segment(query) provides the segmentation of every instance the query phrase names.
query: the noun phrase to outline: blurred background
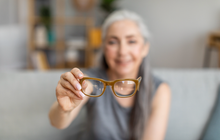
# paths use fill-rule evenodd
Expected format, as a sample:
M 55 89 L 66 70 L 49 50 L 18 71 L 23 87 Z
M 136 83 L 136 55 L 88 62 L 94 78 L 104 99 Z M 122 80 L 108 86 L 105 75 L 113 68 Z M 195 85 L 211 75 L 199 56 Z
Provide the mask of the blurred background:
M 218 49 L 220 45 L 220 0 L 196 0 L 192 1 L 188 0 L 165 0 L 110 0 L 0 0 L 0 70 L 16 70 L 27 69 L 38 70 L 63 69 L 77 67 L 83 67 L 88 68 L 95 65 L 98 52 L 101 46 L 101 26 L 103 21 L 108 14 L 117 9 L 126 9 L 134 11 L 143 17 L 151 33 L 151 47 L 150 54 L 152 66 L 156 68 L 204 68 L 202 67 L 216 68 L 220 66 L 220 49 Z
M 214 138 L 219 139 L 220 125 L 220 45 L 220 0 L 0 0 L 0 115 L 0 139 L 9 140 L 37 140 L 41 139 L 52 140 L 59 140 L 83 132 L 82 123 L 87 121 L 86 108 L 81 110 L 81 114 L 66 130 L 58 130 L 52 127 L 48 118 L 48 112 L 52 104 L 56 99 L 55 90 L 61 74 L 74 67 L 87 68 L 93 67 L 98 63 L 97 58 L 102 45 L 101 34 L 101 26 L 105 18 L 113 11 L 117 9 L 127 9 L 135 12 L 144 18 L 151 34 L 150 43 L 150 59 L 154 74 L 170 85 L 172 94 L 171 108 L 166 136 L 165 140 L 200 140 L 204 134 L 211 134 L 209 140 Z

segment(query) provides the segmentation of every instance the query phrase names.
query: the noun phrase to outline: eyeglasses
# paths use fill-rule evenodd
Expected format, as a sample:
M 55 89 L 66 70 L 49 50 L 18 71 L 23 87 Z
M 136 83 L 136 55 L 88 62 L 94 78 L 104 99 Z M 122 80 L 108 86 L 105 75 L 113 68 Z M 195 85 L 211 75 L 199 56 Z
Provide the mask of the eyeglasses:
M 83 83 L 84 85 L 86 80 L 86 84 L 90 85 L 90 86 L 84 89 L 82 88 L 81 90 L 86 96 L 93 97 L 98 97 L 102 96 L 105 91 L 106 87 L 107 86 L 111 86 L 111 88 L 115 96 L 122 98 L 126 98 L 135 95 L 136 91 L 139 90 L 139 86 L 142 78 L 140 77 L 136 79 L 119 79 L 112 81 L 106 81 L 102 79 L 89 77 L 82 77 L 84 78 L 80 79 L 80 83 L 82 86 L 83 87 Z M 92 90 L 92 94 L 91 92 Z

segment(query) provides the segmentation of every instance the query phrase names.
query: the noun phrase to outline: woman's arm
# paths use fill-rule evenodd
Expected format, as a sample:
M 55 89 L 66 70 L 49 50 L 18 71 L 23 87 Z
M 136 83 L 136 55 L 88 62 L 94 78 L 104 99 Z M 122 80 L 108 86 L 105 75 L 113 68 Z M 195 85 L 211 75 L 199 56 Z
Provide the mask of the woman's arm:
M 78 68 L 74 68 L 69 72 L 62 74 L 60 79 L 56 88 L 56 94 L 57 100 L 52 106 L 49 113 L 49 118 L 52 126 L 53 126 L 59 129 L 63 129 L 69 126 L 69 125 L 74 119 L 78 114 L 83 105 L 88 101 L 89 97 L 84 95 L 80 90 L 83 89 L 87 89 L 90 94 L 93 90 L 91 83 L 85 81 L 81 86 L 79 82 L 78 78 L 79 79 L 83 78 L 83 74 Z
M 169 113 L 171 98 L 171 92 L 169 86 L 166 84 L 164 83 L 160 85 L 152 101 L 151 107 L 151 111 L 152 110 L 147 123 L 145 131 L 144 130 L 143 140 L 163 140 L 165 137 L 167 125 Z
M 75 119 L 78 114 L 83 106 L 88 101 L 89 97 L 85 96 L 83 100 L 80 104 L 80 105 L 75 108 L 71 111 L 64 111 L 57 101 L 55 101 L 51 108 L 49 113 L 49 117 L 51 125 L 59 129 L 64 129 L 69 126 L 71 122 Z

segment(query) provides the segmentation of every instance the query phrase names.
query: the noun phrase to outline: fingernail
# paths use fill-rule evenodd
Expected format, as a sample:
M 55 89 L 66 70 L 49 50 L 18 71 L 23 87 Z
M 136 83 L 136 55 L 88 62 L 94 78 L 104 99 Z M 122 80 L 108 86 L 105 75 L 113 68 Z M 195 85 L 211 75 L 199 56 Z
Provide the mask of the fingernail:
M 83 77 L 83 75 L 81 74 L 77 75 L 80 77 Z
M 80 91 L 81 92 L 79 92 L 82 97 L 86 96 Z
M 80 84 L 76 84 L 76 88 L 79 90 L 81 90 L 81 85 Z

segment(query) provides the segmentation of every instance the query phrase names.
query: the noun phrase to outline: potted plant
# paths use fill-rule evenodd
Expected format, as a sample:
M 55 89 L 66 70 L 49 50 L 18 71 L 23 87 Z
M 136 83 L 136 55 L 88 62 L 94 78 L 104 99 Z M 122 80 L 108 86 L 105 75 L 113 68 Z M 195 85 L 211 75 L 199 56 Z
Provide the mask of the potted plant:
M 100 5 L 99 6 L 102 11 L 104 11 L 104 15 L 105 13 L 103 20 L 102 20 L 103 22 L 105 18 L 112 12 L 118 9 L 119 9 L 116 4 L 117 1 L 118 3 L 118 0 L 101 0 L 100 3 Z
M 52 20 L 50 8 L 48 5 L 45 5 L 41 7 L 40 12 L 40 16 L 42 24 L 46 27 L 47 33 L 47 39 L 49 43 L 50 44 L 54 42 L 54 35 L 52 31 Z

